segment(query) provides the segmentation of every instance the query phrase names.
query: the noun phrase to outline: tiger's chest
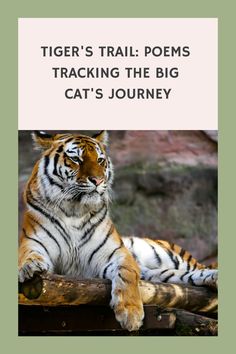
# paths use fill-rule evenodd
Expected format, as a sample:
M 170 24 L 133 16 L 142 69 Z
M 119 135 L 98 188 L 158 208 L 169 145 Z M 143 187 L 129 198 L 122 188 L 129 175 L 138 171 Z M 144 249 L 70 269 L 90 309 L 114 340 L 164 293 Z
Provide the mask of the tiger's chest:
M 91 254 L 98 248 L 102 241 L 105 233 L 106 234 L 109 224 L 109 219 L 105 218 L 101 220 L 101 216 L 99 217 L 94 217 L 72 220 L 64 220 L 64 228 L 66 232 L 67 241 L 65 242 L 55 267 L 56 272 L 60 274 L 85 278 L 97 277 L 103 262 L 102 262 L 106 257 L 106 247 L 101 251 L 99 257 L 99 262 L 90 262 Z

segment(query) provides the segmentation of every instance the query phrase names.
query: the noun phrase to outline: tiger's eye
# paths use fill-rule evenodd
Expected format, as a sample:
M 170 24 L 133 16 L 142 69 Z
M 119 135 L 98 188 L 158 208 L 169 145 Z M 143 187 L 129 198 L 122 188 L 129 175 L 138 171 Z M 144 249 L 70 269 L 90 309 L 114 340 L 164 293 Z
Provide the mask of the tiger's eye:
M 77 156 L 73 156 L 75 157 L 69 157 L 73 162 L 81 164 L 80 163 L 82 162 L 80 158 Z

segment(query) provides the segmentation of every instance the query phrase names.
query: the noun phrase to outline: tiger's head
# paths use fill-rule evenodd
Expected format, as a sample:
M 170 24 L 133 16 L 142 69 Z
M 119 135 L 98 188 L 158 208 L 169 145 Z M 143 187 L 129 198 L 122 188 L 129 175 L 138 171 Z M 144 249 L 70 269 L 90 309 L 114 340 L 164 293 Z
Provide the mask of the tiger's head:
M 102 201 L 109 200 L 109 190 L 112 182 L 113 174 L 112 165 L 106 151 L 108 136 L 106 131 L 103 131 L 92 137 L 83 135 L 63 134 L 50 135 L 43 132 L 34 132 L 33 136 L 36 146 L 44 150 L 38 164 L 37 174 L 38 184 L 38 190 L 42 196 L 54 203 L 59 205 L 64 202 L 71 203 L 79 203 L 85 205 L 97 204 Z

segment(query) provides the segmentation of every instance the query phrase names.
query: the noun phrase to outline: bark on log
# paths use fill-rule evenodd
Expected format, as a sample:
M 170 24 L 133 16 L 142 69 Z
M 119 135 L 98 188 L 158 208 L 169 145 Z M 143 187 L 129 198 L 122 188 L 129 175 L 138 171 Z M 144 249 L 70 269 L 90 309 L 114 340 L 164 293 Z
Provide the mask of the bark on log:
M 19 295 L 19 303 L 26 305 L 61 306 L 62 305 L 76 305 L 87 304 L 100 305 L 109 304 L 111 289 L 111 284 L 109 280 L 93 279 L 83 280 L 56 275 L 46 274 L 36 275 L 33 279 L 20 284 Z M 163 283 L 155 284 L 148 282 L 140 281 L 140 290 L 142 298 L 144 304 L 157 305 L 162 308 L 179 308 L 199 312 L 216 312 L 218 303 L 217 298 L 217 293 L 205 287 L 196 287 L 184 285 L 170 284 Z

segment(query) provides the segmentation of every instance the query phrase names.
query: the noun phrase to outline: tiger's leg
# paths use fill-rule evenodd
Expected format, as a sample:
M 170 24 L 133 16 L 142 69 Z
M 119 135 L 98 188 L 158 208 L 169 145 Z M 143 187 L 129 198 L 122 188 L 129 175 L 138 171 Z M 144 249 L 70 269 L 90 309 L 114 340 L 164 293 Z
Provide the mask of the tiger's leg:
M 103 252 L 103 260 L 98 276 L 104 279 L 110 279 L 112 283 L 111 299 L 110 306 L 114 310 L 115 316 L 121 327 L 131 331 L 140 329 L 144 316 L 143 305 L 139 289 L 140 271 L 138 264 L 124 245 L 119 235 L 113 227 L 108 240 L 106 242 L 106 247 L 100 248 Z M 96 266 L 97 263 L 96 254 L 89 266 Z M 100 264 L 102 259 L 100 254 L 99 260 Z
M 144 316 L 143 306 L 139 290 L 140 271 L 137 264 L 131 255 L 124 250 L 123 248 L 123 252 L 127 254 L 121 255 L 122 250 L 118 252 L 119 254 L 119 258 L 115 259 L 111 262 L 107 264 L 103 271 L 103 277 L 112 280 L 112 285 L 111 300 L 110 305 L 113 309 L 117 320 L 120 323 L 121 327 L 131 331 L 137 330 L 141 327 Z
M 19 250 L 18 263 L 18 276 L 19 282 L 24 282 L 24 281 L 33 277 L 34 273 L 46 271 L 53 272 L 53 259 L 58 256 L 58 251 L 52 241 L 45 232 L 43 232 L 37 229 L 36 225 L 25 223 L 23 227 L 23 231 L 21 237 Z
M 37 248 L 33 236 L 31 239 L 27 239 L 23 240 L 20 246 L 19 251 L 18 274 L 18 278 L 19 282 L 23 282 L 33 277 L 33 275 L 37 272 L 49 271 L 53 272 L 53 266 L 51 260 L 48 255 L 44 248 L 37 242 Z
M 155 282 L 189 283 L 200 286 L 207 285 L 217 287 L 218 271 L 215 269 L 210 269 L 200 264 L 193 258 L 191 254 L 180 247 L 167 241 L 157 240 L 155 241 L 147 238 L 127 237 L 122 237 L 125 245 L 133 255 L 140 266 L 142 279 Z
M 205 286 L 205 285 L 213 287 L 217 287 L 218 275 L 218 271 L 215 269 L 208 269 L 208 268 L 189 271 L 174 269 L 149 269 L 142 266 L 141 273 L 141 278 L 148 281 L 155 282 L 164 282 L 177 283 L 188 284 L 198 286 Z

